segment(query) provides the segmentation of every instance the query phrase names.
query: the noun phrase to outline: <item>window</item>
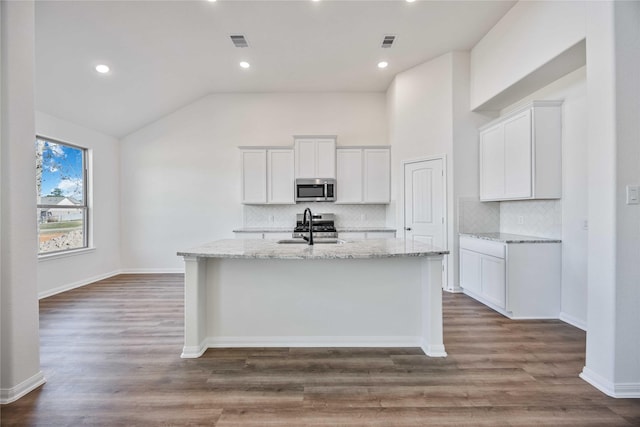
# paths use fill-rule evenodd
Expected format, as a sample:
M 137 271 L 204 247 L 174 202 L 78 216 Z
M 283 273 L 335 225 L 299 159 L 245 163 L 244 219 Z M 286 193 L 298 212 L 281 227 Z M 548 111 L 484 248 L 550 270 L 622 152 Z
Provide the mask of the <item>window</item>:
M 87 150 L 82 148 L 44 138 L 36 137 L 36 172 L 39 254 L 41 255 L 78 249 L 88 247 L 88 215 L 87 192 Z

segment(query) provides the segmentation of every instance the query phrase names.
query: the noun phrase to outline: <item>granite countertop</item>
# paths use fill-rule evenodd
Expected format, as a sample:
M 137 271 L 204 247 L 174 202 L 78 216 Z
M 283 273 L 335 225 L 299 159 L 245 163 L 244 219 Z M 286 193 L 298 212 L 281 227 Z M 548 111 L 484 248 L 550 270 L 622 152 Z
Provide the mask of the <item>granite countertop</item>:
M 316 244 L 312 246 L 304 244 L 279 244 L 273 240 L 251 239 L 228 239 L 216 241 L 178 252 L 177 256 L 186 256 L 204 258 L 268 259 L 360 259 L 406 257 L 424 257 L 448 254 L 448 251 L 433 246 L 418 242 L 406 241 L 402 239 L 380 239 L 345 241 L 339 244 Z
M 235 229 L 232 231 L 235 233 L 293 233 L 293 227 L 273 227 L 269 228 L 261 227 L 247 227 L 243 228 Z
M 396 232 L 396 228 L 380 227 L 337 227 L 337 231 L 340 232 Z
M 460 236 L 470 237 L 479 239 L 495 241 L 505 243 L 515 244 L 520 243 L 561 243 L 561 239 L 556 239 L 532 236 L 528 236 L 508 233 L 492 232 L 494 233 L 459 233 Z
M 293 233 L 293 227 L 273 227 L 269 228 L 263 227 L 245 227 L 232 230 L 235 233 L 275 233 L 288 232 Z M 337 232 L 394 232 L 397 230 L 393 228 L 381 227 L 337 227 Z

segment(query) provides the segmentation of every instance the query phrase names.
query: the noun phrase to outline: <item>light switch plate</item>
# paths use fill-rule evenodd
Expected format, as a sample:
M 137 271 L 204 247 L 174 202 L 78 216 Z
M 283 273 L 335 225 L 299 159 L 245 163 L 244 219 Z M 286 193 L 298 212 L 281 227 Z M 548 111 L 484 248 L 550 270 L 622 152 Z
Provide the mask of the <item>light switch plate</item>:
M 636 204 L 640 204 L 640 186 L 636 185 L 627 185 L 626 188 L 626 203 L 629 205 Z

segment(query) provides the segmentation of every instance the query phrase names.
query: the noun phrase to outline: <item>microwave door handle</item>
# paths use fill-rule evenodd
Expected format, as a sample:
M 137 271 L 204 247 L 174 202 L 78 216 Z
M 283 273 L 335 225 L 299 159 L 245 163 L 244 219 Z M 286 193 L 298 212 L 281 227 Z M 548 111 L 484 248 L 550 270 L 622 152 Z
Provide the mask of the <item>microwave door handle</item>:
M 324 184 L 324 197 L 326 201 L 328 197 L 328 184 L 326 181 Z

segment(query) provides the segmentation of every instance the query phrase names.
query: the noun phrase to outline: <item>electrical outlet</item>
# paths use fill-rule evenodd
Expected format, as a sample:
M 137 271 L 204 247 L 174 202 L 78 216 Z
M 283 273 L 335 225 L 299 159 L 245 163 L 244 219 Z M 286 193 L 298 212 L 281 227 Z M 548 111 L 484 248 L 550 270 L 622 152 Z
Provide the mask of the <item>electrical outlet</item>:
M 588 230 L 588 220 L 584 220 L 583 223 L 583 227 L 582 225 L 583 230 Z
M 366 219 L 366 214 L 361 214 L 361 221 L 365 221 Z
M 629 205 L 636 204 L 640 204 L 640 186 L 636 185 L 627 185 L 626 188 L 626 203 Z
M 524 223 L 524 216 L 520 215 L 518 216 L 517 217 L 517 224 L 519 225 L 523 225 Z

